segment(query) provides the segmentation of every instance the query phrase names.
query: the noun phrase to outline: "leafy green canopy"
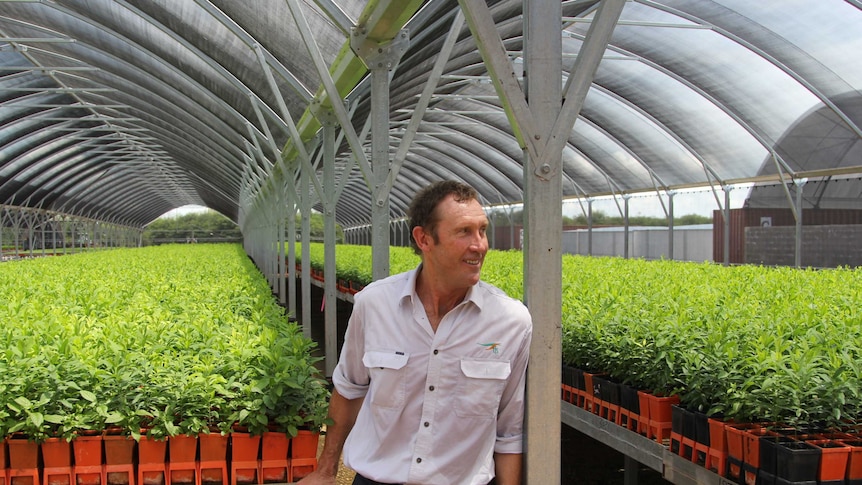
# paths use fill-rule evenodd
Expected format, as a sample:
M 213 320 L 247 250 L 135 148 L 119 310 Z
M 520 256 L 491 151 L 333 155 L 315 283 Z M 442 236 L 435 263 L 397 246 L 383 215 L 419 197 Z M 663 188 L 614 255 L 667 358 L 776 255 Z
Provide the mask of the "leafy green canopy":
M 724 266 L 715 264 L 563 255 L 562 338 L 563 362 L 589 370 L 605 372 L 616 379 L 650 391 L 680 394 L 682 403 L 690 408 L 742 421 L 761 420 L 799 425 L 836 424 L 858 421 L 862 416 L 862 269 L 804 270 L 786 267 Z M 516 298 L 521 298 L 523 285 L 522 252 L 491 250 L 483 268 L 483 278 Z M 337 246 L 337 277 L 365 283 L 370 282 L 371 250 L 369 246 Z M 417 266 L 419 259 L 407 248 L 390 248 L 392 274 Z M 323 246 L 311 245 L 312 266 L 323 268 Z
M 834 425 L 862 418 L 862 273 L 860 269 L 808 270 L 746 266 L 728 267 L 714 264 L 576 257 L 564 259 L 563 336 L 564 359 L 571 364 L 594 370 L 601 370 L 637 386 L 664 392 L 678 392 L 684 405 L 710 414 L 719 413 L 739 421 L 761 420 L 799 425 Z
M 318 378 L 312 343 L 273 300 L 269 286 L 238 245 L 197 245 L 147 247 L 0 264 L 0 387 L 0 436 L 19 431 L 38 441 L 51 436 L 73 437 L 79 431 L 118 426 L 136 437 L 144 426 L 153 437 L 226 430 L 237 422 L 258 433 L 272 426 L 295 434 L 298 425 L 320 426 L 325 418 L 327 393 L 326 382 Z

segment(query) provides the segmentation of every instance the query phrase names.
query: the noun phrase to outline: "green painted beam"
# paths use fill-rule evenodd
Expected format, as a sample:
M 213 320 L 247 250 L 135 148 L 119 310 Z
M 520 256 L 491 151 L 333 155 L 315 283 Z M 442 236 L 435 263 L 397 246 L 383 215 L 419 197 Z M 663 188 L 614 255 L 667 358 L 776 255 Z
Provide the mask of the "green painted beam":
M 368 3 L 357 21 L 359 26 L 364 26 L 368 32 L 368 39 L 383 42 L 391 40 L 420 8 L 425 0 L 373 0 Z M 330 68 L 330 73 L 342 99 L 350 93 L 368 72 L 367 68 L 352 50 L 348 37 Z M 297 124 L 297 128 L 303 141 L 306 142 L 312 139 L 322 126 L 307 107 Z M 323 107 L 331 106 L 331 102 L 321 83 L 313 98 L 320 102 Z M 298 154 L 290 140 L 283 151 L 283 162 L 291 162 Z

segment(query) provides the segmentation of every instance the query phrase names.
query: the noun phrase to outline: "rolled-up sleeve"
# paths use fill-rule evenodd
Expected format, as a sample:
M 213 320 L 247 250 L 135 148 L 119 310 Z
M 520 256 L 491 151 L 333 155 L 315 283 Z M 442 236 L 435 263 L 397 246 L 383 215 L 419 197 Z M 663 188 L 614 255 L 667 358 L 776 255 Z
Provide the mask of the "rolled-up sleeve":
M 338 393 L 348 399 L 362 398 L 366 395 L 370 381 L 370 376 L 362 360 L 364 353 L 365 343 L 362 330 L 364 312 L 361 298 L 357 298 L 348 324 L 340 357 L 332 376 L 333 383 Z

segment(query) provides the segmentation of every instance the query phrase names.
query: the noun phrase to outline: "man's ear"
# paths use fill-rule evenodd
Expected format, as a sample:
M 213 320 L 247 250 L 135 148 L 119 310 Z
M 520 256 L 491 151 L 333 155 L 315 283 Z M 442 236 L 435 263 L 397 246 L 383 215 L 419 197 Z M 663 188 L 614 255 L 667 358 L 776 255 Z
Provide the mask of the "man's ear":
M 423 227 L 417 226 L 412 229 L 412 234 L 415 241 L 419 249 L 424 251 L 428 246 L 431 235 L 425 232 Z

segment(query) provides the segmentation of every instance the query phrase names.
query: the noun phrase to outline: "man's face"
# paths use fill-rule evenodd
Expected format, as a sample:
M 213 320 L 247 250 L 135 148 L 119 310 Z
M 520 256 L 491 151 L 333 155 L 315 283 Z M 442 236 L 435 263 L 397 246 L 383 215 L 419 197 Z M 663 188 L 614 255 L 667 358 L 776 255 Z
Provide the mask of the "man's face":
M 424 266 L 432 267 L 436 274 L 444 277 L 453 287 L 464 288 L 474 285 L 479 281 L 481 269 L 488 246 L 486 232 L 488 221 L 480 204 L 475 200 L 458 202 L 450 195 L 440 203 L 436 210 L 438 221 L 436 228 L 436 239 L 427 234 L 427 249 L 424 253 Z

